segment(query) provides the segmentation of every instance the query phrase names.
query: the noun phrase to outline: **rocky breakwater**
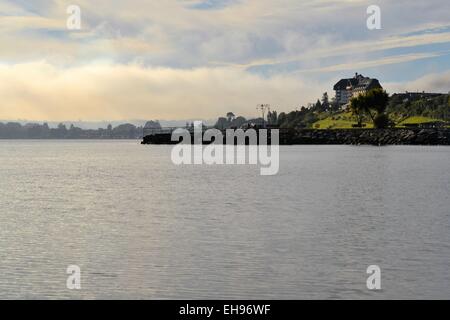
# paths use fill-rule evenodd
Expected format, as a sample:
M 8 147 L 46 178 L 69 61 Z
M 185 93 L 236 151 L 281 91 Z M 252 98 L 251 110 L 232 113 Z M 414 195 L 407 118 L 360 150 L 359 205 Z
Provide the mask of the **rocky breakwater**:
M 296 132 L 292 140 L 292 144 L 340 145 L 374 145 L 378 146 L 383 145 L 450 145 L 450 129 L 336 129 L 332 130 L 304 129 Z

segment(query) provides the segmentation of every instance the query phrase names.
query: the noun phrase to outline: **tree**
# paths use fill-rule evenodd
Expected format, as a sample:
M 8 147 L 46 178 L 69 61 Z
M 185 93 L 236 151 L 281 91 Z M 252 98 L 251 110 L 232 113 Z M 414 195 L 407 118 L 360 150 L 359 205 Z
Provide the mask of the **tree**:
M 59 123 L 57 127 L 57 137 L 60 138 L 65 138 L 67 135 L 67 128 L 65 124 L 61 123 Z
M 384 113 L 380 114 L 379 114 L 374 118 L 373 123 L 374 121 L 374 127 L 377 128 L 385 128 L 389 126 L 390 124 L 390 120 L 388 116 Z
M 223 130 L 229 128 L 230 123 L 229 120 L 223 117 L 219 117 L 214 127 L 218 129 Z M 189 127 L 189 125 L 187 122 L 186 127 Z
M 330 108 L 331 112 L 336 112 L 340 111 L 341 108 L 338 102 L 337 102 L 335 97 L 334 96 L 331 100 L 330 104 Z
M 374 89 L 369 91 L 366 95 L 367 103 L 369 109 L 373 109 L 378 113 L 376 114 L 381 114 L 385 113 L 387 106 L 389 102 L 389 95 L 384 90 L 380 89 Z
M 271 125 L 277 124 L 278 120 L 278 116 L 277 111 L 269 111 L 267 117 L 268 124 Z
M 314 106 L 314 111 L 316 112 L 320 112 L 324 111 L 322 109 L 322 105 L 319 99 L 318 99 L 315 105 Z
M 330 108 L 330 106 L 328 94 L 327 92 L 324 92 L 322 98 L 322 108 L 326 111 L 328 111 Z
M 357 97 L 352 97 L 350 101 L 350 109 L 352 112 L 352 114 L 356 116 L 358 120 L 358 126 L 361 127 L 364 114 L 363 109 L 363 102 L 360 95 Z
M 383 128 L 387 127 L 389 123 L 389 119 L 385 113 L 389 100 L 389 96 L 384 90 L 380 89 L 373 89 L 364 94 L 362 94 L 352 98 L 350 102 L 350 107 L 353 113 L 358 116 L 358 125 L 361 126 L 364 115 L 368 115 L 372 120 L 374 124 L 375 128 Z
M 284 125 L 287 119 L 287 116 L 285 112 L 281 112 L 278 117 L 277 124 L 280 126 Z
M 228 112 L 226 116 L 228 121 L 229 122 L 231 123 L 235 118 L 235 114 L 232 112 Z

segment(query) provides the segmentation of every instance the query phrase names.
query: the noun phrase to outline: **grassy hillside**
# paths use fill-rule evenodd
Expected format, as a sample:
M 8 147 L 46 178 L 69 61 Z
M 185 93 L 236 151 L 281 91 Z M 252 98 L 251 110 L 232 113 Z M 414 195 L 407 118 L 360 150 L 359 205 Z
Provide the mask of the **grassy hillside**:
M 450 94 L 431 94 L 409 93 L 407 94 L 395 94 L 391 96 L 387 106 L 386 113 L 391 121 L 398 127 L 404 127 L 405 124 L 419 124 L 431 122 L 442 121 L 450 123 Z M 328 103 L 321 103 L 319 99 L 316 104 L 310 104 L 308 108 L 304 107 L 288 113 L 281 112 L 278 118 L 275 112 L 276 123 L 283 128 L 305 128 L 328 129 L 346 129 L 351 128 L 359 121 L 349 111 L 341 111 L 336 105 Z M 367 114 L 363 120 L 363 124 L 365 128 L 373 128 L 372 120 Z
M 419 116 L 412 116 L 410 117 L 409 117 L 397 124 L 397 126 L 402 126 L 406 124 L 418 124 L 430 122 L 441 121 L 443 120 L 441 120 L 429 117 Z
M 343 113 L 336 114 L 332 116 L 327 116 L 320 120 L 313 123 L 312 127 L 318 129 L 351 129 L 353 125 L 357 123 L 356 118 L 352 116 L 350 112 L 341 112 Z M 412 116 L 402 120 L 395 127 L 404 127 L 405 124 L 418 124 L 438 121 L 442 121 L 442 120 L 429 117 L 419 116 Z M 365 123 L 365 128 L 374 128 L 370 120 Z
M 352 128 L 352 124 L 353 125 L 357 123 L 357 119 L 349 112 L 342 112 L 331 116 L 327 116 L 320 120 L 316 122 L 312 125 L 312 128 L 321 129 L 345 129 Z M 372 128 L 373 126 L 372 122 L 366 121 L 368 122 L 364 122 L 366 128 Z

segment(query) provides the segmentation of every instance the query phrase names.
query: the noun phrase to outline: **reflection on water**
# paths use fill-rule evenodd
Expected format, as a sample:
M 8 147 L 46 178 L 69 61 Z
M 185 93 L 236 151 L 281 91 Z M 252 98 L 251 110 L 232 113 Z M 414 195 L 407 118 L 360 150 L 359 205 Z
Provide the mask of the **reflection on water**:
M 170 146 L 141 146 L 135 141 L 0 141 L 0 298 L 123 298 L 267 298 L 271 299 L 332 298 L 450 298 L 450 185 L 450 147 L 398 147 L 296 146 L 281 148 L 279 175 L 261 177 L 257 166 L 197 166 L 175 167 L 170 160 Z M 82 291 L 69 291 L 66 287 L 66 267 L 71 264 L 80 265 L 82 272 Z M 374 292 L 366 289 L 366 268 L 374 263 L 382 269 L 382 291 Z

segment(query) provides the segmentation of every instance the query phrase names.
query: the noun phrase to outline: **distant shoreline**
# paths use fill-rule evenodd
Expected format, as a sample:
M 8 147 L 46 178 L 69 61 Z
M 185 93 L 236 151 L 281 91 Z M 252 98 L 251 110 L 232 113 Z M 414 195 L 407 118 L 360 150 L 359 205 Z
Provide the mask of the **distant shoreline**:
M 376 146 L 397 145 L 447 146 L 450 146 L 450 129 L 445 128 L 419 129 L 392 128 L 388 129 L 361 129 L 306 129 L 292 130 L 289 135 L 280 140 L 280 145 L 372 145 Z M 144 144 L 153 144 L 166 145 L 173 144 L 170 140 L 170 134 L 157 143 L 149 141 L 148 137 L 116 138 L 90 138 L 86 137 L 82 138 L 72 138 L 68 137 L 62 138 L 35 138 L 19 137 L 15 138 L 7 137 L 0 137 L 0 141 L 102 141 L 136 141 Z

